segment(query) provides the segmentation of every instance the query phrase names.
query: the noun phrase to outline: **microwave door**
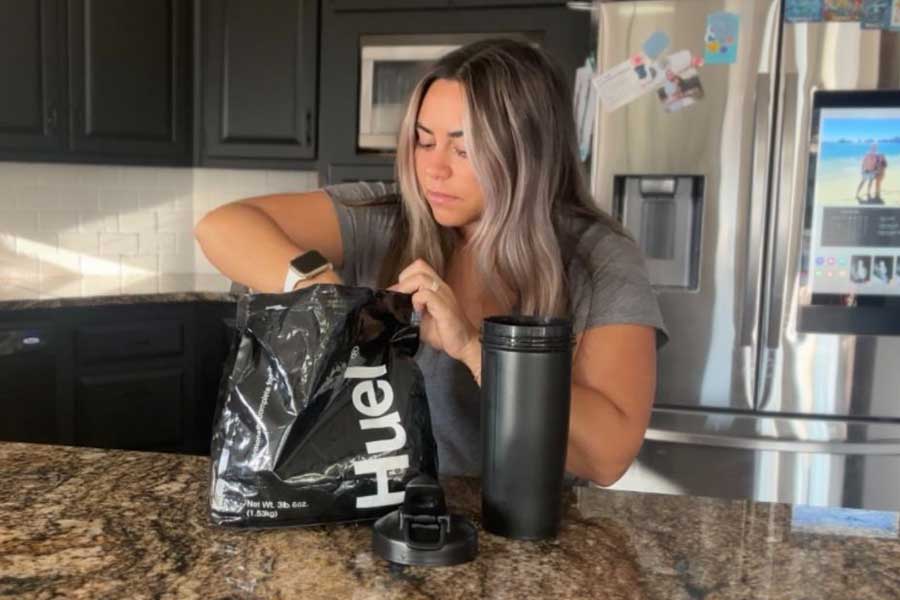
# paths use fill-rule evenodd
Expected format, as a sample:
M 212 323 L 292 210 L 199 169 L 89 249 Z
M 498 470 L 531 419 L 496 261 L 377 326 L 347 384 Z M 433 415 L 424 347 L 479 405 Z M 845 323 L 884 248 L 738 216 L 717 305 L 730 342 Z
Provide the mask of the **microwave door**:
M 459 47 L 460 45 L 396 43 L 377 45 L 369 42 L 365 36 L 362 41 L 359 104 L 360 127 L 358 141 L 359 149 L 373 151 L 393 151 L 396 147 L 396 138 L 409 96 L 415 84 L 433 62 Z

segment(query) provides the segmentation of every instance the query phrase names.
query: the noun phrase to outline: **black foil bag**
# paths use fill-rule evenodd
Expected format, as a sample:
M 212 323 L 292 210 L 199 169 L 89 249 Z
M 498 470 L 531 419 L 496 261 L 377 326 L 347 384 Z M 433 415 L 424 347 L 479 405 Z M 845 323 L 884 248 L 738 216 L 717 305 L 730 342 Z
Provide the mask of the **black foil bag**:
M 414 359 L 419 343 L 418 327 L 410 323 L 413 312 L 410 295 L 349 286 L 316 285 L 288 294 L 247 294 L 238 301 L 237 334 L 222 382 L 211 447 L 210 517 L 215 524 L 261 527 L 303 525 L 375 519 L 400 505 L 406 484 L 421 473 L 437 476 L 437 459 L 423 377 Z

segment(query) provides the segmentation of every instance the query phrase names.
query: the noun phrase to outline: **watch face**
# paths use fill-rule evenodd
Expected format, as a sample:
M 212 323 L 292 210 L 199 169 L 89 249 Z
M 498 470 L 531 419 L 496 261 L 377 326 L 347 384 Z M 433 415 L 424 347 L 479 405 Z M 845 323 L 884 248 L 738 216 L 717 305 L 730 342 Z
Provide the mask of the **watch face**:
M 305 274 L 310 273 L 327 264 L 328 260 L 321 254 L 318 251 L 310 250 L 294 258 L 291 262 L 291 266 L 301 274 Z

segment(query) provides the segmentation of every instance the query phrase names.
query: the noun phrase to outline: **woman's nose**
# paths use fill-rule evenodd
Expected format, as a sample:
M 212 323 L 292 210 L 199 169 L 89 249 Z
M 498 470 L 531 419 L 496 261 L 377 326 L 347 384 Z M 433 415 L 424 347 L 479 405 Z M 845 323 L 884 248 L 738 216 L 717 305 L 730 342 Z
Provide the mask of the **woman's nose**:
M 440 151 L 434 151 L 428 157 L 425 166 L 425 172 L 428 177 L 436 179 L 445 179 L 449 177 L 451 173 L 451 170 L 444 152 Z

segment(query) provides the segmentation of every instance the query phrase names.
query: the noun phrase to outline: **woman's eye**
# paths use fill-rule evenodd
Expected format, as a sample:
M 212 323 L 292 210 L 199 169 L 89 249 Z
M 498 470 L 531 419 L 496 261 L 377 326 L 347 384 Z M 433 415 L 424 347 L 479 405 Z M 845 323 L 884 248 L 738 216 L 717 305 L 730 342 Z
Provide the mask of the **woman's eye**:
M 462 158 L 467 158 L 467 152 L 464 150 L 462 150 L 454 148 L 454 150 L 457 155 L 458 156 Z
M 419 139 L 417 139 L 416 142 L 416 146 L 421 148 L 428 149 L 435 147 L 433 142 L 429 143 L 426 143 Z

